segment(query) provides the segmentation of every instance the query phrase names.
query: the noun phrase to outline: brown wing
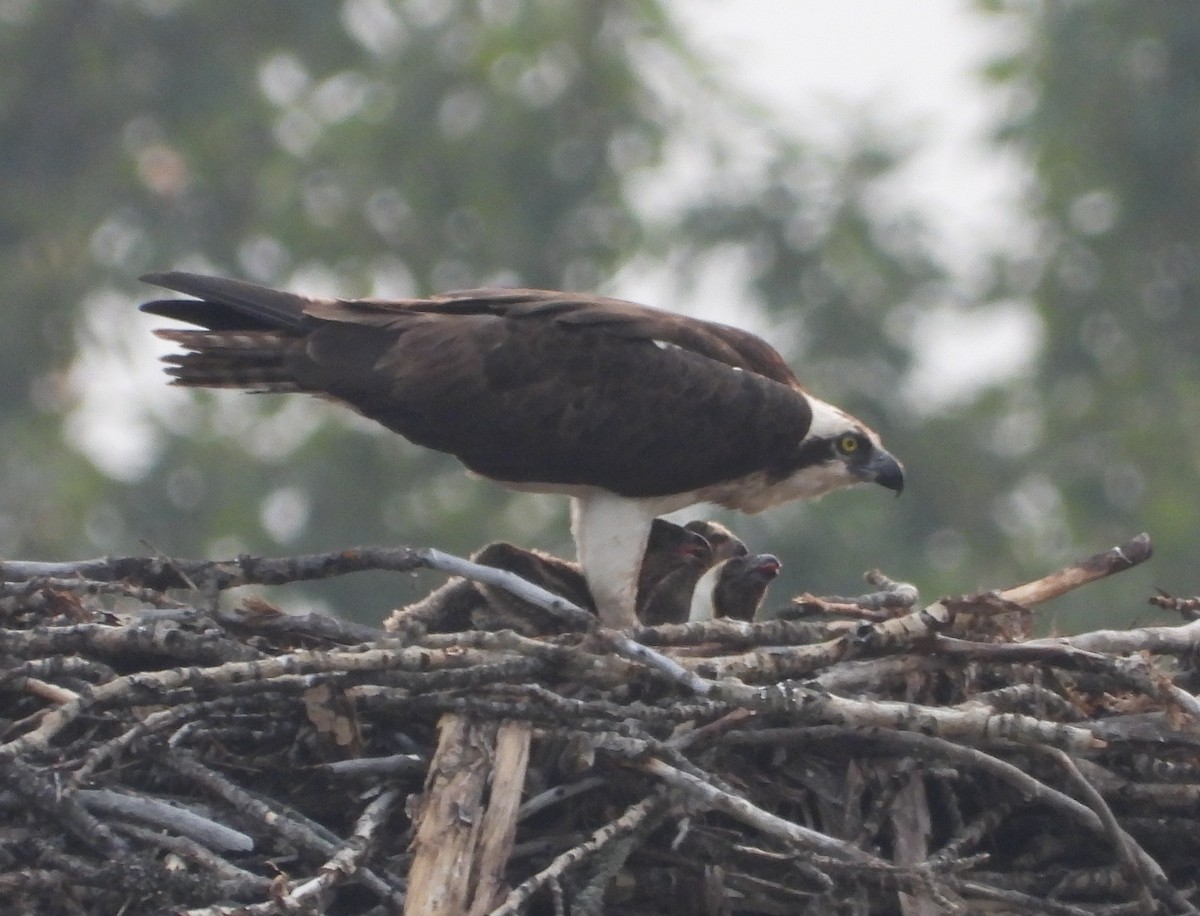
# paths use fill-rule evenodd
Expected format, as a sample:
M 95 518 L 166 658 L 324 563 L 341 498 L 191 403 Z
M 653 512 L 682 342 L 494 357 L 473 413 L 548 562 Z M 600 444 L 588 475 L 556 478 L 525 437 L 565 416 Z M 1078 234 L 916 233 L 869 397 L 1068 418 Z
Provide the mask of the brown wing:
M 161 332 L 193 352 L 167 358 L 180 384 L 236 386 L 329 394 L 419 444 L 454 454 L 469 467 L 486 476 L 513 483 L 598 486 L 632 498 L 689 491 L 756 471 L 783 467 L 811 421 L 810 406 L 781 358 L 765 343 L 745 332 L 615 300 L 527 290 L 477 290 L 420 301 L 313 300 L 226 280 L 167 273 L 148 280 L 204 299 L 203 303 L 174 300 L 147 303 L 146 310 L 203 325 L 214 330 Z
M 759 337 L 737 328 L 717 323 L 698 320 L 622 300 L 579 294 L 537 290 L 490 288 L 447 293 L 432 300 L 439 310 L 486 308 L 494 313 L 515 317 L 552 317 L 561 325 L 601 328 L 613 335 L 629 339 L 654 340 L 695 352 L 733 367 L 749 371 L 799 389 L 800 383 L 777 351 Z

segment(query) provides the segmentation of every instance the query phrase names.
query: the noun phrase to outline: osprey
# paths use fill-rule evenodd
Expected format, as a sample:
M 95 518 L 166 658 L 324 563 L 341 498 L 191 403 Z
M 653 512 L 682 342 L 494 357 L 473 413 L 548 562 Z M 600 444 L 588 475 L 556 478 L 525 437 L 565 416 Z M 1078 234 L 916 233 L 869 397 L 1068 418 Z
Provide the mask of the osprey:
M 744 554 L 726 559 L 708 569 L 697 583 L 691 601 L 687 621 L 692 622 L 721 618 L 729 618 L 747 621 L 753 620 L 768 587 L 781 571 L 780 561 L 771 554 L 750 555 Z
M 177 385 L 307 393 L 337 400 L 418 444 L 455 455 L 468 469 L 516 490 L 564 494 L 572 499 L 572 528 L 578 557 L 605 627 L 634 626 L 638 573 L 653 518 L 705 501 L 749 513 L 865 481 L 900 492 L 904 470 L 866 424 L 806 392 L 779 354 L 760 338 L 738 329 L 604 297 L 538 290 L 488 288 L 406 300 L 312 298 L 229 279 L 173 272 L 147 275 L 143 280 L 197 298 L 156 300 L 141 309 L 204 329 L 156 331 L 188 351 L 164 358 Z
M 715 565 L 722 565 L 732 558 L 745 556 L 749 553 L 746 545 L 726 527 L 717 522 L 697 519 L 687 523 L 683 530 L 701 538 L 705 543 L 705 549 L 696 553 L 689 563 L 676 563 L 674 568 L 649 588 L 640 588 L 637 612 L 640 622 L 646 626 L 683 623 L 687 621 L 697 585 Z M 649 539 L 655 541 L 654 528 Z
M 414 604 L 395 610 L 384 622 L 384 628 L 393 633 L 455 632 L 471 628 L 490 630 L 506 628 L 530 635 L 554 631 L 556 624 L 550 615 L 508 591 L 480 582 L 454 578 Z M 637 614 L 644 620 L 647 608 L 663 602 L 664 592 L 675 593 L 674 583 L 690 577 L 692 585 L 715 560 L 717 552 L 706 535 L 737 541 L 733 535 L 717 523 L 698 521 L 682 527 L 662 519 L 654 519 L 639 574 Z M 525 549 L 505 542 L 494 542 L 475 552 L 471 558 L 475 563 L 504 570 L 562 597 L 581 608 L 597 611 L 580 565 L 538 550 Z M 692 593 L 689 585 L 683 612 Z

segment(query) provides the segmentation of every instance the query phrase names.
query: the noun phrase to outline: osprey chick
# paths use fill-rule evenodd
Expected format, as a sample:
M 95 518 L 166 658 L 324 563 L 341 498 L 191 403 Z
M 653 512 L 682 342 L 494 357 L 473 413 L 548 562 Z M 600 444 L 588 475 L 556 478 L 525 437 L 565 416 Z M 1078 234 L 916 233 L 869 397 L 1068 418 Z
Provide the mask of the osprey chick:
M 781 572 L 781 562 L 772 554 L 738 555 L 722 561 L 707 570 L 697 583 L 692 596 L 688 618 L 690 622 L 723 618 L 728 618 L 749 621 L 753 620 L 770 584 Z
M 776 351 L 758 337 L 738 329 L 604 297 L 521 289 L 482 289 L 397 301 L 310 298 L 234 280 L 174 272 L 144 276 L 148 282 L 197 298 L 149 301 L 141 309 L 204 329 L 157 331 L 188 351 L 165 358 L 176 385 L 317 394 L 340 401 L 418 444 L 452 454 L 471 470 L 513 489 L 564 494 L 572 498 L 572 528 L 581 564 L 605 627 L 633 627 L 638 573 L 653 518 L 703 501 L 750 513 L 864 481 L 901 491 L 904 472 L 873 431 L 845 412 L 807 393 Z

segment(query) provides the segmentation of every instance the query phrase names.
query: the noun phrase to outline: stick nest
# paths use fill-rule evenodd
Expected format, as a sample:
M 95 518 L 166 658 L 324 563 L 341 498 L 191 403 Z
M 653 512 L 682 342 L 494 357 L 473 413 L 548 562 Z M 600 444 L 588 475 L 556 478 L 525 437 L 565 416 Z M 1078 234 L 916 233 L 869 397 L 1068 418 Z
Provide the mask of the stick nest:
M 857 599 L 801 597 L 782 618 L 750 624 L 723 620 L 614 633 L 586 625 L 561 599 L 544 604 L 564 622 L 555 635 L 532 637 L 512 631 L 390 634 L 326 617 L 287 615 L 258 597 L 222 608 L 224 589 L 375 569 L 436 567 L 474 576 L 471 565 L 428 550 L 356 550 L 322 556 L 201 563 L 135 557 L 60 564 L 0 562 L 0 769 L 0 911 L 18 913 L 465 913 L 678 914 L 1193 913 L 1200 840 L 1200 707 L 1195 698 L 1196 602 L 1156 599 L 1185 617 L 1180 626 L 1030 639 L 1030 605 L 1142 561 L 1151 549 L 1145 536 L 1018 589 L 919 604 L 912 588 L 876 576 L 880 591 Z

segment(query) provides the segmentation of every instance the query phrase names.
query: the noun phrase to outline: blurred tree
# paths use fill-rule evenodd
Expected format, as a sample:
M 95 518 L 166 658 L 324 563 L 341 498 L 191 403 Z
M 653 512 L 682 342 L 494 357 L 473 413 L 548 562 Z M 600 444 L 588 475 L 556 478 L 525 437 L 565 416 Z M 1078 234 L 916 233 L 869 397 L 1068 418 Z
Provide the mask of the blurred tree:
M 537 537 L 562 507 L 511 499 L 465 478 L 450 461 L 403 445 L 315 403 L 177 395 L 146 371 L 148 338 L 132 307 L 139 272 L 170 265 L 222 271 L 317 292 L 397 295 L 494 282 L 587 288 L 598 284 L 639 242 L 639 224 L 625 197 L 624 176 L 654 164 L 668 126 L 634 61 L 649 45 L 680 59 L 655 3 L 403 2 L 356 0 L 327 4 L 80 1 L 49 5 L 10 3 L 0 5 L 0 130 L 0 236 L 4 291 L 13 330 L 0 341 L 1 407 L 8 445 L 0 490 L 0 553 L 36 555 L 135 549 L 140 536 L 171 552 L 349 543 L 360 540 L 434 541 L 463 551 L 479 544 L 478 519 L 502 512 L 507 523 L 486 534 Z M 69 439 L 91 462 L 57 444 L 62 419 Z
M 1004 138 L 1028 149 L 1045 187 L 1046 264 L 1001 266 L 971 307 L 982 311 L 1034 297 L 1047 332 L 1038 378 L 989 388 L 970 402 L 924 408 L 911 393 L 920 322 L 959 296 L 917 218 L 881 211 L 875 197 L 906 152 L 867 125 L 845 150 L 819 151 L 728 90 L 684 44 L 661 2 L 554 4 L 530 0 L 348 0 L 326 4 L 191 2 L 184 0 L 0 1 L 0 286 L 10 319 L 0 340 L 0 555 L 55 556 L 142 550 L 140 538 L 171 554 L 300 551 L 368 542 L 426 543 L 464 553 L 495 537 L 567 550 L 564 500 L 510 494 L 465 476 L 457 464 L 309 399 L 186 394 L 168 388 L 152 365 L 157 353 L 133 304 L 155 294 L 132 280 L 146 269 L 206 269 L 316 293 L 403 295 L 488 283 L 595 289 L 615 276 L 668 275 L 672 291 L 654 304 L 683 309 L 732 277 L 724 319 L 761 330 L 794 360 L 809 387 L 872 421 L 910 466 L 910 491 L 894 506 L 867 492 L 735 523 L 751 543 L 782 555 L 788 573 L 774 594 L 800 589 L 854 590 L 859 571 L 879 564 L 935 593 L 1006 584 L 1074 551 L 1098 549 L 1148 527 L 1161 543 L 1194 543 L 1194 516 L 1178 497 L 1195 469 L 1196 409 L 1183 357 L 1196 332 L 1185 298 L 1195 270 L 1186 189 L 1195 180 L 1188 45 L 1195 30 L 1166 10 L 1109 4 L 1017 7 L 1029 39 L 993 75 L 1021 86 L 1031 105 Z M 391 578 L 380 595 L 369 582 L 321 588 L 337 607 L 369 619 L 416 594 Z M 729 166 L 748 145 L 755 166 Z M 1133 331 L 1141 326 L 1155 330 L 1145 350 Z
M 871 190 L 898 164 L 898 152 L 865 137 L 845 160 L 830 158 L 775 135 L 765 145 L 775 152 L 755 179 L 688 203 L 676 241 L 681 276 L 704 277 L 704 262 L 733 252 L 751 282 L 745 298 L 764 306 L 771 320 L 767 335 L 799 369 L 803 382 L 822 397 L 843 406 L 884 432 L 887 443 L 910 466 L 909 508 L 933 495 L 913 449 L 915 437 L 903 428 L 903 383 L 911 368 L 912 343 L 903 326 L 889 318 L 922 290 L 943 280 L 945 275 L 921 244 L 921 229 L 914 224 L 911 237 L 881 225 L 870 204 Z M 801 508 L 802 524 L 796 525 L 796 513 L 773 513 L 755 520 L 730 519 L 752 542 L 787 543 L 785 555 L 786 587 L 852 590 L 860 586 L 858 573 L 886 561 L 896 574 L 921 562 L 923 532 L 910 541 L 904 534 L 907 523 L 921 524 L 922 514 L 897 512 L 866 491 Z
M 1195 355 L 1200 344 L 1200 209 L 1200 27 L 1193 9 L 1184 4 L 1128 4 L 1105 0 L 1086 4 L 987 4 L 1015 21 L 1027 40 L 991 68 L 992 78 L 1015 89 L 1019 101 L 999 138 L 1026 154 L 1036 174 L 1036 198 L 1030 203 L 1040 228 L 1037 263 L 1011 265 L 1007 288 L 1032 297 L 1045 326 L 1045 347 L 1030 385 L 1038 392 L 1029 418 L 1034 440 L 1024 484 L 1040 505 L 1041 523 L 1059 541 L 1102 545 L 1146 529 L 1155 537 L 1154 583 L 1191 595 L 1200 587 L 1195 570 L 1200 521 L 1195 494 L 1200 476 L 1200 380 Z

